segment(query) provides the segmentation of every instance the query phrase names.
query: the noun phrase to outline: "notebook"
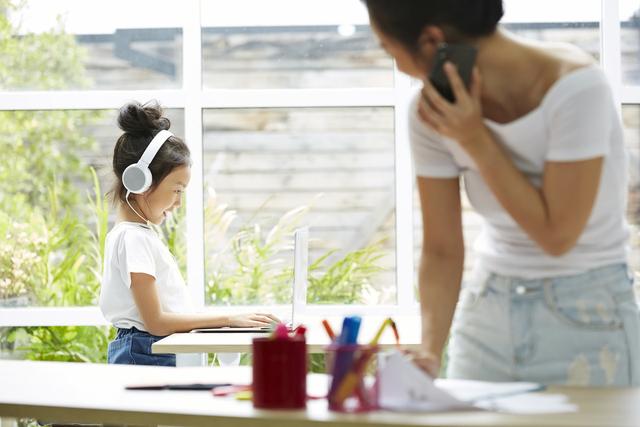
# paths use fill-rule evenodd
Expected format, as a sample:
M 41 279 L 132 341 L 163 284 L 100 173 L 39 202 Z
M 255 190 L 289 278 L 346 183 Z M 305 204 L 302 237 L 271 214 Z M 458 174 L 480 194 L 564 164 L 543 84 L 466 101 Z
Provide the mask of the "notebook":
M 283 321 L 291 331 L 298 326 L 295 322 L 295 313 L 298 306 L 306 304 L 306 293 L 308 269 L 308 237 L 309 231 L 307 227 L 295 229 L 294 236 L 294 252 L 293 263 L 294 279 L 292 283 L 291 314 L 291 318 Z M 264 326 L 260 327 L 232 327 L 210 328 L 202 328 L 194 329 L 190 332 L 197 333 L 269 333 L 273 330 L 271 326 Z

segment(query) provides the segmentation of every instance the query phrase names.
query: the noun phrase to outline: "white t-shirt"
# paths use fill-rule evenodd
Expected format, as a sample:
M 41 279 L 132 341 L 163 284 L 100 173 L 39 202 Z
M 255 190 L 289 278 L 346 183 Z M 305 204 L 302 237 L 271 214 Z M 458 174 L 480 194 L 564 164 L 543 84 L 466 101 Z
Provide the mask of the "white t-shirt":
M 409 120 L 410 136 L 416 175 L 424 177 L 449 178 L 462 176 L 468 197 L 473 207 L 484 219 L 481 233 L 474 245 L 480 265 L 483 269 L 500 274 L 528 278 L 536 278 L 574 274 L 605 265 L 625 262 L 629 232 L 625 217 L 627 185 L 627 160 L 621 124 L 609 85 L 603 72 L 595 65 L 573 71 L 562 77 L 551 87 L 538 107 L 524 116 L 504 125 L 485 119 L 486 124 L 518 168 L 535 187 L 541 187 L 544 166 L 546 161 L 577 161 L 604 156 L 603 168 L 597 197 L 588 222 L 577 243 L 570 251 L 559 257 L 548 256 L 524 231 L 499 203 L 479 173 L 474 161 L 454 140 L 444 137 L 427 127 L 420 119 L 417 112 L 418 92 L 412 101 Z
M 120 222 L 106 235 L 104 269 L 99 304 L 102 312 L 106 319 L 118 328 L 135 328 L 146 331 L 145 327 L 130 290 L 131 282 L 131 273 L 144 273 L 153 276 L 163 311 L 176 313 L 192 311 L 192 307 L 187 288 L 174 258 L 155 231 L 143 224 L 131 222 Z

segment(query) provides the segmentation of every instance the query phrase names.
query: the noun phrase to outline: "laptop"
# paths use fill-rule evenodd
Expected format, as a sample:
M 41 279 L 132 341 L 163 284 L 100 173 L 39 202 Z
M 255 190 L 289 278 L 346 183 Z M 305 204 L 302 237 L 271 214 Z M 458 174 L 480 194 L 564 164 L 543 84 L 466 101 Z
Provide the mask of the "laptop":
M 291 318 L 283 321 L 291 332 L 298 326 L 295 322 L 295 317 L 296 309 L 306 304 L 306 295 L 308 272 L 308 239 L 309 231 L 307 227 L 295 229 L 294 236 L 294 255 L 293 263 L 294 279 L 292 283 Z M 263 326 L 259 327 L 235 327 L 203 328 L 193 329 L 191 333 L 269 333 L 273 330 L 272 326 Z

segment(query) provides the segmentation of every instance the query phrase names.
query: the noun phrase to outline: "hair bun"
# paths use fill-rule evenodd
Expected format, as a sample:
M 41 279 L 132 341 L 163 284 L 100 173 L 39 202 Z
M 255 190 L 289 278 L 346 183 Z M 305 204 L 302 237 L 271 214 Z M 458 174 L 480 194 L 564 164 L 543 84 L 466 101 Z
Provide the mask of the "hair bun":
M 125 132 L 133 136 L 151 136 L 161 130 L 168 130 L 171 124 L 169 119 L 163 116 L 163 110 L 159 103 L 155 99 L 143 104 L 136 101 L 129 102 L 120 108 L 118 118 L 118 126 Z

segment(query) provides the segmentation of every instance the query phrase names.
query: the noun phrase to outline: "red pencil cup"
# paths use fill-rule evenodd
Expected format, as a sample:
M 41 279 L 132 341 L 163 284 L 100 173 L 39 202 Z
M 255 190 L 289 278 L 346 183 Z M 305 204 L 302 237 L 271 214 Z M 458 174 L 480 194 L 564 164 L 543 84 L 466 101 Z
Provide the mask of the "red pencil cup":
M 307 350 L 304 337 L 298 336 L 284 339 L 270 338 L 254 338 L 252 346 L 253 350 L 253 404 L 255 408 L 272 409 L 300 409 L 306 407 Z
M 327 371 L 330 375 L 331 379 L 327 396 L 329 409 L 334 411 L 354 413 L 371 411 L 378 409 L 378 397 L 377 382 L 375 378 L 377 367 L 378 346 L 351 344 L 331 344 L 327 349 L 327 357 L 326 361 Z

